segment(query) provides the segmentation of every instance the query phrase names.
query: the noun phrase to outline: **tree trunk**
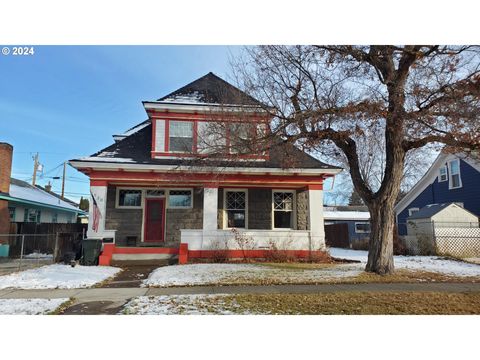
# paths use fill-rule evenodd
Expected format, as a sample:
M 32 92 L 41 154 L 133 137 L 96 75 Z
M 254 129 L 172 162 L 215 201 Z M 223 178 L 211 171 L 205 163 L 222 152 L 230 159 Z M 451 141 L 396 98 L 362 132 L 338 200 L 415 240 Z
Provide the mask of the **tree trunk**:
M 368 260 L 365 271 L 369 272 L 374 272 L 382 275 L 394 272 L 393 251 L 394 211 L 394 201 L 389 199 L 381 202 L 373 202 L 369 207 L 370 214 L 371 230 L 369 242 L 369 247 Z M 391 198 L 395 199 L 393 196 Z

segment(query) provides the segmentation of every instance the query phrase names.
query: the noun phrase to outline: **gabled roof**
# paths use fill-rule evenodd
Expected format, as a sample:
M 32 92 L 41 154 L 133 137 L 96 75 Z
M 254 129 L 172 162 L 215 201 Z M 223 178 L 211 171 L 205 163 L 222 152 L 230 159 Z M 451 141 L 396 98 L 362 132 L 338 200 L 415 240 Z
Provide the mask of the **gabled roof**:
M 211 72 L 157 100 L 159 102 L 190 104 L 212 104 L 235 105 L 252 105 L 265 107 L 265 105 Z
M 148 124 L 146 127 L 90 156 L 72 160 L 73 162 L 78 161 L 84 162 L 101 163 L 132 164 L 184 166 L 193 165 L 199 165 L 197 160 L 186 160 L 181 158 L 157 159 L 151 159 L 152 124 Z M 239 167 L 262 168 L 290 168 L 313 169 L 336 169 L 341 170 L 341 168 L 324 163 L 311 156 L 290 144 L 280 140 L 270 150 L 270 159 L 263 161 L 236 160 L 220 162 L 217 160 L 211 162 L 211 165 L 217 167 Z M 201 165 L 207 167 L 210 163 L 206 160 Z
M 45 187 L 38 185 L 36 185 L 34 186 L 43 191 L 44 191 L 53 196 L 64 201 L 77 208 L 79 207 L 79 204 L 65 197 L 64 196 L 62 200 L 62 196 L 52 191 L 48 191 Z
M 448 152 L 442 151 L 437 157 L 425 174 L 395 206 L 395 211 L 397 215 L 399 214 L 415 199 L 430 185 L 433 183 L 438 176 L 439 168 L 445 164 L 448 161 L 458 158 L 465 161 L 475 169 L 480 172 L 480 161 L 475 158 L 471 156 L 466 156 L 460 153 L 458 154 L 453 154 Z
M 469 213 L 472 213 L 467 210 L 461 207 L 454 203 L 444 203 L 440 204 L 433 204 L 427 205 L 422 208 L 407 218 L 407 220 L 418 219 L 425 219 L 433 217 L 435 215 L 450 206 L 453 205 L 457 206 L 461 208 L 465 211 Z
M 0 198 L 10 201 L 16 201 L 33 205 L 42 207 L 43 206 L 60 210 L 81 213 L 83 213 L 83 211 L 67 202 L 54 195 L 39 188 L 33 186 L 24 181 L 12 178 L 11 178 L 9 194 L 0 194 Z

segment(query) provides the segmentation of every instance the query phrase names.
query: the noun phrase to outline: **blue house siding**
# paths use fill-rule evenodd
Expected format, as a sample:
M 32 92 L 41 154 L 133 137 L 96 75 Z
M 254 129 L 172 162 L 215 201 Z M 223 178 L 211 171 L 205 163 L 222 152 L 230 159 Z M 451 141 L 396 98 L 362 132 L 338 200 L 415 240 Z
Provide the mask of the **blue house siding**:
M 417 207 L 421 208 L 427 205 L 435 203 L 444 203 L 459 202 L 463 203 L 465 209 L 479 216 L 480 214 L 480 173 L 465 161 L 460 160 L 460 174 L 462 183 L 462 187 L 457 189 L 449 189 L 449 180 L 438 183 L 438 175 L 434 182 L 427 187 L 419 196 L 409 203 L 403 211 L 399 213 L 397 217 L 398 227 L 398 231 L 400 235 L 406 235 L 406 228 L 405 224 L 408 217 L 408 209 Z

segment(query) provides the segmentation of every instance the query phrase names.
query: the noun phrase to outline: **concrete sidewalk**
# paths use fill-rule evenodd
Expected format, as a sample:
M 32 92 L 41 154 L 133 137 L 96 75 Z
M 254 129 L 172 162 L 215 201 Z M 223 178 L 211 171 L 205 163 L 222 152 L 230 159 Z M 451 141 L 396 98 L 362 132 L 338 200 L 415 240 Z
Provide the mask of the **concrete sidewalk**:
M 344 292 L 456 292 L 480 292 L 480 283 L 430 283 L 426 284 L 420 283 L 366 283 L 364 284 L 333 284 L 311 285 L 278 285 L 256 286 L 203 286 L 156 288 L 98 288 L 76 289 L 30 290 L 6 289 L 0 291 L 0 299 L 15 298 L 55 298 L 72 297 L 76 299 L 76 303 L 95 301 L 111 301 L 116 302 L 125 301 L 133 297 L 143 296 L 194 294 L 247 294 L 286 293 L 321 293 Z

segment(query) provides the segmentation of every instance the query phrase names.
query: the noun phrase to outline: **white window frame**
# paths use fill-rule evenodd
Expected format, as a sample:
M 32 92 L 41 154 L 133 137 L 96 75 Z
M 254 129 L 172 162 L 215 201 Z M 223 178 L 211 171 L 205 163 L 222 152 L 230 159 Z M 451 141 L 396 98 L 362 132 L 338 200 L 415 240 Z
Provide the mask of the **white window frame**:
M 115 208 L 118 209 L 142 209 L 144 205 L 144 201 L 145 193 L 144 189 L 140 188 L 130 187 L 117 187 L 116 190 Z M 121 190 L 131 190 L 140 191 L 141 199 L 140 206 L 121 206 L 119 203 L 119 195 Z
M 455 160 L 451 160 L 448 162 L 448 166 L 449 184 L 449 190 L 451 189 L 455 189 L 462 188 L 463 185 L 462 182 L 461 178 L 460 159 L 453 159 Z M 453 183 L 452 179 L 453 173 L 452 174 L 451 164 L 455 162 L 458 162 L 458 170 L 459 182 L 459 186 L 455 187 L 453 187 L 452 183 Z
M 414 213 L 419 211 L 420 209 L 417 207 L 411 207 L 413 208 L 409 208 L 408 211 L 408 215 L 409 217 L 413 215 Z M 412 212 L 413 211 L 415 212 Z
M 369 222 L 355 222 L 355 233 L 369 233 L 372 231 L 370 230 L 369 232 L 361 230 L 359 230 L 357 229 L 357 225 L 362 224 L 367 224 L 371 225 L 370 224 Z
M 192 188 L 170 188 L 165 192 L 166 196 L 166 208 L 169 209 L 192 209 L 194 204 L 194 189 Z M 190 191 L 191 195 L 191 201 L 190 206 L 170 206 L 169 199 L 170 201 L 170 192 L 173 191 Z
M 187 154 L 192 153 L 194 152 L 194 148 L 195 138 L 194 140 L 195 134 L 195 122 L 192 120 L 188 120 L 184 121 L 180 120 L 169 120 L 168 123 L 168 153 Z M 192 147 L 191 151 L 175 151 L 171 150 L 171 136 L 172 138 L 171 131 L 171 127 L 172 123 L 191 123 L 192 133 L 191 140 L 192 138 Z
M 448 172 L 447 167 L 448 166 L 444 165 L 439 168 L 438 180 L 439 184 L 440 182 L 444 182 L 448 181 Z M 443 169 L 445 170 L 445 174 L 443 174 L 445 177 L 446 178 L 442 179 L 442 173 L 441 170 Z
M 272 189 L 271 194 L 272 210 L 271 219 L 272 217 L 271 226 L 272 230 L 289 230 L 287 229 L 294 230 L 296 227 L 296 191 L 294 190 L 278 189 Z M 293 202 L 291 222 L 291 227 L 289 228 L 276 228 L 275 225 L 275 218 L 274 220 L 275 211 L 283 211 L 281 210 L 275 210 L 274 195 L 276 193 L 289 193 L 293 194 L 292 200 Z
M 244 192 L 245 194 L 245 228 L 240 228 L 247 230 L 248 228 L 248 211 L 249 207 L 248 194 L 248 189 L 246 188 L 224 188 L 223 191 L 223 229 L 233 229 L 232 227 L 228 227 L 228 215 L 226 205 L 227 195 L 226 197 L 227 192 Z

